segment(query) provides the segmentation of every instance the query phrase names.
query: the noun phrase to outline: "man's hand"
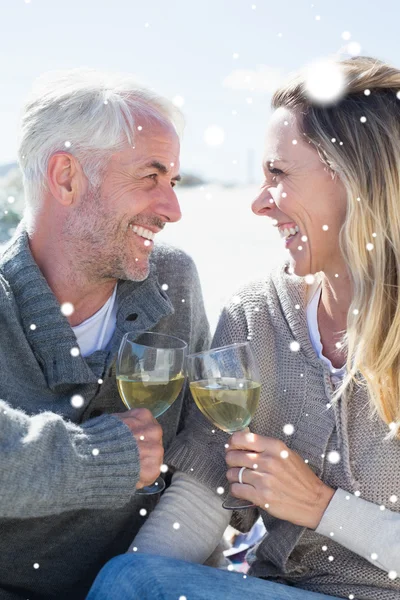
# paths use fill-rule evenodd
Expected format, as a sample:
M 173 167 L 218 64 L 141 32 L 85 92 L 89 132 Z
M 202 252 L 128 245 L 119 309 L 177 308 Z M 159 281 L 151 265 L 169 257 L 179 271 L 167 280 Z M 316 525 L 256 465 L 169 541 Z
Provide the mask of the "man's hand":
M 316 529 L 335 491 L 321 481 L 299 455 L 291 450 L 280 440 L 266 437 L 248 432 L 235 432 L 232 437 L 226 455 L 226 462 L 230 468 L 227 473 L 227 478 L 230 483 L 233 496 L 250 501 L 268 512 L 273 516 L 310 529 Z M 247 467 L 242 474 L 243 485 L 238 482 L 239 471 L 241 467 Z
M 139 481 L 136 486 L 138 488 L 151 484 L 156 480 L 160 473 L 160 468 L 163 462 L 164 452 L 162 441 L 162 428 L 148 409 L 142 408 L 127 411 L 123 413 L 113 414 L 122 420 L 130 429 L 137 442 L 140 458 L 140 472 Z

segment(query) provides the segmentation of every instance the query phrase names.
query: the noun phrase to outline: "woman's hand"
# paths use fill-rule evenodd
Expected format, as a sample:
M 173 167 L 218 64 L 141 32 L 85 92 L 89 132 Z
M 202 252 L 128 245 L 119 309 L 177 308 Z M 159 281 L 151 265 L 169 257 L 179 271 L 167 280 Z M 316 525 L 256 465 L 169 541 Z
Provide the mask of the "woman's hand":
M 299 455 L 288 448 L 282 441 L 244 431 L 233 433 L 226 454 L 226 462 L 230 468 L 227 473 L 227 478 L 231 485 L 231 492 L 233 496 L 250 501 L 261 508 L 268 511 L 272 516 L 312 529 L 316 529 L 335 491 L 321 481 Z M 243 485 L 238 482 L 239 471 L 241 467 L 246 467 L 242 475 Z

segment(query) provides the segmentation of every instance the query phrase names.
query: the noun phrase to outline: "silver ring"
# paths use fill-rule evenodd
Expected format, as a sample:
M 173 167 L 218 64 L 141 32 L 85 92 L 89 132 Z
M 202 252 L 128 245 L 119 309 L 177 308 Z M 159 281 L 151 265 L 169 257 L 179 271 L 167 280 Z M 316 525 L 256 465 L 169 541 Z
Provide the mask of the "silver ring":
M 247 467 L 243 467 L 239 470 L 238 479 L 239 483 L 242 484 L 244 483 L 242 479 L 243 473 L 246 468 Z

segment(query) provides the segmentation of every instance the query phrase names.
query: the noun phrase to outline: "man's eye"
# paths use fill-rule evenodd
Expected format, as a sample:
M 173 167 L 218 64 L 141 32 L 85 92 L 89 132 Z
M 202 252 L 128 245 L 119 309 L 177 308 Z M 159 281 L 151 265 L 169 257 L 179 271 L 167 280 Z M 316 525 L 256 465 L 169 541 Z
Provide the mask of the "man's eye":
M 152 179 L 155 181 L 157 177 L 158 174 L 151 174 L 146 177 Z

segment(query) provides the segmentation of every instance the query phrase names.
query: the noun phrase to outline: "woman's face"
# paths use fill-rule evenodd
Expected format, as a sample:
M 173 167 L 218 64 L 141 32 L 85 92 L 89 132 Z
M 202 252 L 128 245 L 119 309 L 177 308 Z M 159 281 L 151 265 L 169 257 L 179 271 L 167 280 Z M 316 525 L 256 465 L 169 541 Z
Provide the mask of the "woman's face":
M 323 271 L 327 276 L 345 275 L 345 266 L 339 247 L 339 233 L 345 219 L 347 201 L 345 188 L 337 176 L 333 178 L 332 173 L 321 161 L 315 149 L 298 129 L 296 113 L 284 108 L 279 108 L 273 114 L 267 130 L 263 167 L 265 179 L 258 196 L 251 206 L 255 214 L 273 219 L 290 254 L 292 266 L 296 275 L 303 276 Z

